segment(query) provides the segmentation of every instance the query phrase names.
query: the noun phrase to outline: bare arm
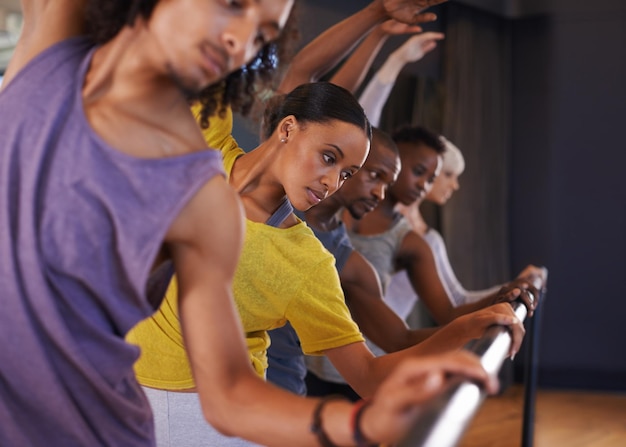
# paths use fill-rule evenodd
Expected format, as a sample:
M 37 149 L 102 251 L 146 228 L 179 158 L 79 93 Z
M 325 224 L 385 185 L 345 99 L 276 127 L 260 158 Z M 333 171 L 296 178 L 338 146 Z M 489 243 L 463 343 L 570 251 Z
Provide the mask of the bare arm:
M 351 387 L 363 398 L 369 398 L 380 395 L 385 382 L 392 380 L 392 371 L 396 371 L 402 368 L 402 363 L 415 361 L 420 362 L 426 359 L 429 354 L 427 350 L 418 345 L 399 351 L 381 356 L 376 358 L 362 341 L 327 350 L 324 353 Z M 438 350 L 436 358 L 444 358 L 448 355 L 464 355 L 468 353 L 457 349 L 446 351 L 442 349 Z
M 176 266 L 179 282 L 179 301 L 181 322 L 185 343 L 204 414 L 207 420 L 223 433 L 241 437 L 257 443 L 279 446 L 318 446 L 318 442 L 310 431 L 313 409 L 318 401 L 291 394 L 263 381 L 252 371 L 243 337 L 243 332 L 231 295 L 231 284 L 243 235 L 242 210 L 236 194 L 220 176 L 209 182 L 185 207 L 170 229 L 166 239 Z M 370 440 L 383 443 L 394 443 L 402 437 L 411 424 L 421 403 L 429 397 L 442 391 L 450 374 L 460 374 L 484 383 L 492 392 L 496 388 L 476 358 L 463 355 L 445 355 L 404 364 L 394 372 L 386 371 L 390 378 L 384 382 L 384 392 L 378 393 L 364 415 L 363 428 Z M 350 421 L 352 406 L 349 402 L 331 402 L 324 408 L 322 425 L 332 441 L 339 445 L 354 445 Z M 215 208 L 220 210 L 219 217 L 214 213 Z
M 421 353 L 426 354 L 438 353 L 446 350 L 458 348 L 466 345 L 469 341 L 482 337 L 487 329 L 494 325 L 505 326 L 509 328 L 512 338 L 512 342 L 509 351 L 509 356 L 514 356 L 519 350 L 525 334 L 525 329 L 523 323 L 516 316 L 512 306 L 508 303 L 499 303 L 458 317 L 439 329 L 435 334 L 421 343 Z
M 456 317 L 465 313 L 480 309 L 485 306 L 482 302 L 473 303 L 456 308 L 452 304 L 440 279 L 437 270 L 433 254 L 430 248 L 423 238 L 411 230 L 402 241 L 396 259 L 398 268 L 406 270 L 413 288 L 424 303 L 437 323 L 442 324 L 448 323 Z
M 525 333 L 523 323 L 517 319 L 509 303 L 501 303 L 459 317 L 437 330 L 433 329 L 410 331 L 404 323 L 381 299 L 378 279 L 370 264 L 357 253 L 357 257 L 350 257 L 342 270 L 341 278 L 347 302 L 353 316 L 363 333 L 383 349 L 391 353 L 376 358 L 364 343 L 355 343 L 325 351 L 325 354 L 349 384 L 363 397 L 369 397 L 387 377 L 390 371 L 402 361 L 409 358 L 442 353 L 447 351 L 460 349 L 473 339 L 480 338 L 489 326 L 498 325 L 507 326 L 511 330 L 513 341 L 508 355 L 514 355 L 519 349 Z M 370 270 L 370 274 L 365 275 L 361 272 Z
M 397 22 L 393 20 L 389 20 L 378 26 L 366 36 L 361 43 L 353 53 L 332 78 L 330 82 L 341 86 L 349 90 L 353 93 L 359 88 L 363 80 L 380 49 L 390 35 L 414 33 L 422 30 L 419 26 L 412 26 Z
M 401 350 L 416 344 L 433 334 L 437 330 L 432 328 L 415 330 L 409 330 L 404 321 L 390 309 L 382 299 L 382 293 L 378 277 L 373 267 L 359 252 L 354 251 L 348 259 L 340 274 L 341 283 L 348 306 L 355 321 L 364 335 L 385 351 L 390 352 Z
M 3 86 L 7 85 L 16 74 L 20 70 L 34 57 L 42 51 L 56 43 L 70 37 L 82 34 L 84 29 L 84 8 L 87 0 L 22 0 L 23 27 L 19 39 L 4 76 Z
M 347 18 L 329 28 L 317 37 L 295 55 L 278 90 L 282 92 L 288 92 L 299 85 L 304 83 L 316 81 L 341 61 L 372 28 L 387 18 L 381 0 L 377 0 Z
M 516 317 L 511 306 L 506 303 L 497 304 L 457 317 L 443 327 L 411 330 L 407 328 L 405 322 L 388 307 L 381 297 L 380 285 L 375 270 L 358 252 L 354 252 L 342 270 L 341 280 L 347 303 L 355 320 L 364 334 L 377 345 L 387 352 L 399 351 L 420 343 L 419 355 L 437 353 L 462 347 L 471 340 L 481 337 L 487 328 L 493 325 L 502 325 L 510 328 L 513 340 L 509 355 L 514 355 L 518 352 L 525 333 L 524 326 Z
M 243 238 L 244 225 L 242 219 L 243 213 L 237 196 L 223 178 L 214 178 L 188 204 L 172 226 L 168 235 L 168 243 L 174 260 L 179 281 L 179 301 L 181 325 L 188 355 L 205 417 L 215 428 L 226 434 L 239 436 L 258 443 L 277 445 L 315 445 L 315 440 L 308 430 L 315 401 L 295 397 L 263 381 L 252 370 L 243 336 L 243 330 L 232 298 L 231 285 Z M 347 416 L 340 416 L 349 409 L 337 404 L 329 408 L 329 413 L 338 412 L 338 420 L 344 423 L 326 428 L 334 434 L 337 441 L 349 442 L 350 437 Z M 215 208 L 220 210 L 219 217 L 214 213 Z
M 367 6 L 328 29 L 303 48 L 293 59 L 278 90 L 282 92 L 288 92 L 299 85 L 304 83 L 316 81 L 343 60 L 361 39 L 377 25 L 396 16 L 401 18 L 400 22 L 414 24 L 433 20 L 437 17 L 430 13 L 420 14 L 421 10 L 445 0 L 434 1 L 418 0 L 402 1 L 374 0 Z M 407 21 L 408 16 L 411 20 Z
M 442 33 L 426 32 L 412 37 L 390 55 L 374 76 L 363 92 L 359 100 L 372 124 L 378 127 L 382 110 L 401 70 L 407 63 L 419 61 L 424 55 L 433 50 L 436 46 L 436 41 L 444 37 Z
M 489 296 L 478 301 L 455 307 L 442 283 L 437 270 L 432 250 L 422 237 L 412 231 L 406 235 L 401 244 L 396 260 L 399 268 L 406 270 L 414 290 L 428 309 L 434 320 L 441 325 L 445 324 L 462 315 L 482 309 L 498 302 L 497 295 Z M 518 291 L 512 289 L 504 293 L 500 293 L 501 301 L 511 301 L 520 295 Z

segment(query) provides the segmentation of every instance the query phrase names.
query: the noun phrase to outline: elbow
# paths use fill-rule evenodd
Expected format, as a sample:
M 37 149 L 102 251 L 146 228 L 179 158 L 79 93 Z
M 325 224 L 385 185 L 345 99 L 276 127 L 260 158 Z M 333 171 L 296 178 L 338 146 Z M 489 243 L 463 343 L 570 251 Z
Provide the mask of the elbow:
M 250 374 L 232 381 L 219 387 L 210 387 L 203 389 L 198 389 L 200 403 L 203 416 L 206 422 L 222 435 L 243 437 L 245 434 L 241 432 L 241 418 L 254 406 L 259 385 L 263 386 L 266 385 L 264 381 L 258 377 L 254 372 Z

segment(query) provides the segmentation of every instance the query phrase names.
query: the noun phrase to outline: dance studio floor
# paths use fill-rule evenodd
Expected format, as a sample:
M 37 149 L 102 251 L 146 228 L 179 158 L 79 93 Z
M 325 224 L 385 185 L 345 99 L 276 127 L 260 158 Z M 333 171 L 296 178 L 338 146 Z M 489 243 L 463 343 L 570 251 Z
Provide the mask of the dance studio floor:
M 626 447 L 626 393 L 619 394 L 613 393 L 553 390 L 538 390 L 536 406 L 534 447 Z M 477 414 L 458 447 L 519 447 L 521 443 L 521 425 L 523 410 L 523 386 L 514 385 L 501 395 L 488 398 Z

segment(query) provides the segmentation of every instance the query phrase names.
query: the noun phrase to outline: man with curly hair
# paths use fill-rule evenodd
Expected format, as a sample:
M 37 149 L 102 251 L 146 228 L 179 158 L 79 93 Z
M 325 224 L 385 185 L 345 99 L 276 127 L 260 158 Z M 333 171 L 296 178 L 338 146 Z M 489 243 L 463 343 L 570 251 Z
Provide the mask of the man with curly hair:
M 131 368 L 140 353 L 123 338 L 137 322 L 153 313 L 155 304 L 147 296 L 149 273 L 166 258 L 173 259 L 178 277 L 183 335 L 206 419 L 221 432 L 268 445 L 316 445 L 319 439 L 345 445 L 353 443 L 352 404 L 300 398 L 272 387 L 254 374 L 248 359 L 240 322 L 231 297 L 231 283 L 244 233 L 240 201 L 224 177 L 219 152 L 207 148 L 188 101 L 223 78 L 226 92 L 233 73 L 279 37 L 287 21 L 294 0 L 140 0 L 94 1 L 88 4 L 88 27 L 84 21 L 86 0 L 23 0 L 24 26 L 0 92 L 0 283 L 3 295 L 0 316 L 0 446 L 153 446 L 155 442 L 151 410 Z M 358 435 L 377 442 L 395 442 L 408 429 L 418 404 L 439 390 L 450 372 L 467 375 L 496 389 L 474 357 L 459 354 L 414 361 L 397 369 L 362 414 Z M 377 0 L 371 12 L 382 20 L 388 10 L 397 11 L 405 21 L 415 20 L 416 12 L 441 0 Z M 228 96 L 206 103 L 209 116 L 219 103 L 231 103 Z M 245 81 L 259 66 L 256 62 L 237 75 Z M 233 101 L 249 90 L 233 86 Z M 315 408 L 314 430 L 309 429 Z

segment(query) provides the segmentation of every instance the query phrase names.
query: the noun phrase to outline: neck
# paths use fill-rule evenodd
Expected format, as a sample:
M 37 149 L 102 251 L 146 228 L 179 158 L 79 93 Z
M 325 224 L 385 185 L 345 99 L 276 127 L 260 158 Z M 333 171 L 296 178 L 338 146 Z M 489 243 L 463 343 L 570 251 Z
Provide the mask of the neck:
M 144 116 L 153 116 L 183 104 L 187 107 L 185 96 L 156 58 L 150 55 L 159 51 L 148 35 L 144 20 L 137 20 L 133 27 L 126 26 L 111 40 L 96 50 L 87 73 L 83 89 L 83 95 L 85 102 L 102 100 L 125 104 L 130 107 L 134 104 L 140 104 L 151 111 Z
M 397 213 L 394 209 L 395 202 L 393 201 L 387 196 L 375 209 L 363 217 L 359 220 L 353 219 L 348 213 L 344 213 L 344 222 L 348 230 L 358 234 L 369 235 L 379 234 L 388 230 L 394 220 Z
M 312 207 L 304 213 L 308 225 L 317 230 L 322 231 L 331 231 L 337 228 L 341 222 L 343 212 L 345 208 L 338 202 L 334 196 L 331 196 L 317 205 Z
M 378 211 L 378 214 L 386 216 L 392 219 L 396 212 L 395 207 L 399 203 L 388 194 L 379 204 L 374 211 Z
M 273 172 L 273 164 L 278 152 L 276 146 L 266 141 L 253 150 L 239 157 L 234 164 L 230 173 L 229 182 L 235 189 L 242 199 L 248 219 L 255 221 L 265 221 L 276 209 L 281 203 L 285 196 L 285 191 L 283 185 Z
M 419 207 L 422 201 L 418 199 L 418 201 L 410 205 L 405 205 L 398 203 L 395 208 L 397 212 L 401 213 L 408 221 L 414 231 L 421 235 L 424 235 L 428 229 L 428 226 L 425 221 L 420 211 Z

